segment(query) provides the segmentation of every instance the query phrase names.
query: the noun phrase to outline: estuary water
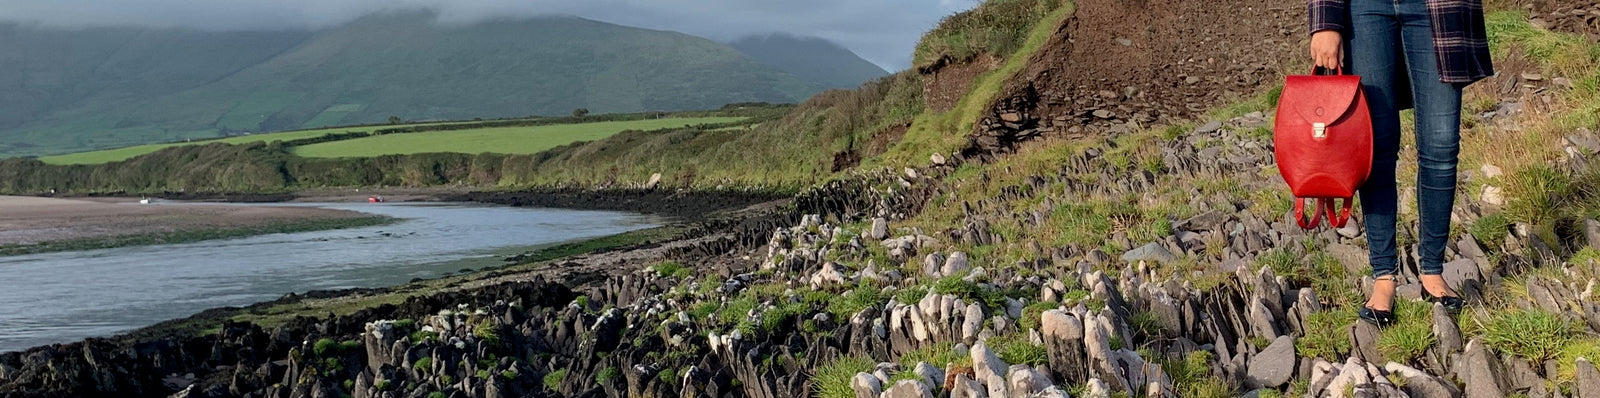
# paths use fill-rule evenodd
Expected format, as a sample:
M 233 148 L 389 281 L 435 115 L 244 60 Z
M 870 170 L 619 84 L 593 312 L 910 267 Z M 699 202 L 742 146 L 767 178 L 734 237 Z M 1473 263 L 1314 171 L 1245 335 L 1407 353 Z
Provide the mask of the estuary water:
M 188 243 L 0 257 L 0 352 L 17 351 L 36 346 L 112 335 L 221 306 L 241 306 L 310 290 L 389 286 L 452 273 L 461 269 L 500 264 L 499 259 L 533 247 L 609 235 L 660 225 L 662 218 L 626 213 L 443 203 L 421 204 L 337 204 L 284 204 L 349 210 L 404 219 L 389 225 L 349 229 L 268 235 Z

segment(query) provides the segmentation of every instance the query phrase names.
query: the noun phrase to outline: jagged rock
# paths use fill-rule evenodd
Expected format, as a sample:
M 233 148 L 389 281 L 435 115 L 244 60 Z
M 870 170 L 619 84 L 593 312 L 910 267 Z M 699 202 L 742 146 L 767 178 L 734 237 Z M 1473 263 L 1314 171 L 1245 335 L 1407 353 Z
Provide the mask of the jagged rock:
M 1088 361 L 1083 340 L 1084 336 L 1084 325 L 1077 317 L 1059 309 L 1044 311 L 1041 316 L 1041 330 L 1053 378 L 1067 384 L 1077 385 L 1086 381 Z
M 923 271 L 926 276 L 935 277 L 939 277 L 943 266 L 946 261 L 944 257 L 938 253 L 931 253 L 924 257 L 923 264 Z
M 1486 204 L 1494 206 L 1503 206 L 1505 202 L 1504 194 L 1502 189 L 1498 187 L 1490 185 L 1485 185 L 1479 197 L 1479 200 Z
M 888 225 L 887 220 L 881 217 L 873 218 L 871 226 L 867 234 L 867 237 L 874 240 L 880 240 L 885 239 L 888 235 Z
M 942 386 L 945 379 L 945 371 L 938 367 L 928 363 L 919 361 L 914 367 L 913 372 L 919 376 L 924 382 L 931 386 Z
M 1161 263 L 1169 263 L 1177 261 L 1178 257 L 1165 248 L 1161 243 L 1153 242 L 1127 252 L 1120 258 L 1124 261 L 1130 263 L 1137 263 L 1141 261 L 1147 261 Z
M 818 287 L 843 284 L 849 282 L 849 278 L 845 273 L 841 265 L 835 262 L 829 261 L 809 280 L 812 287 Z
M 1043 390 L 1032 395 L 1028 398 L 1070 398 L 1070 395 L 1056 386 L 1049 386 Z
M 1252 388 L 1273 388 L 1283 385 L 1294 375 L 1296 366 L 1298 362 L 1295 349 L 1295 339 L 1291 336 L 1280 336 L 1263 350 L 1250 359 L 1246 376 L 1247 385 Z
M 1586 239 L 1589 246 L 1597 250 L 1600 250 L 1600 221 L 1593 219 L 1586 219 L 1584 223 L 1584 227 Z
M 1006 373 L 1008 365 L 1004 362 L 991 350 L 986 346 L 985 342 L 978 342 L 969 350 L 973 363 L 974 370 L 978 379 L 985 380 L 990 380 L 991 376 L 1002 379 Z
M 1442 304 L 1435 303 L 1432 309 L 1433 326 L 1432 330 L 1437 342 L 1437 349 L 1446 353 L 1453 353 L 1457 352 L 1462 348 L 1462 344 L 1460 331 L 1455 319 Z
M 970 263 L 966 253 L 957 251 L 951 254 L 945 261 L 941 269 L 941 275 L 945 276 L 960 275 L 965 274 L 970 268 Z
M 1088 398 L 1109 398 L 1111 391 L 1105 383 L 1099 379 L 1095 378 L 1088 381 L 1084 396 Z
M 1358 320 L 1348 329 L 1353 349 L 1352 356 L 1360 358 L 1364 360 L 1377 361 L 1384 359 L 1376 348 L 1380 330 L 1375 326 L 1368 322 Z
M 1359 275 L 1369 267 L 1369 254 L 1368 250 L 1357 246 L 1345 244 L 1332 244 L 1327 246 L 1326 252 L 1341 263 L 1349 274 L 1355 275 Z
M 1464 288 L 1469 281 L 1480 281 L 1482 279 L 1478 265 L 1474 260 L 1465 258 L 1445 263 L 1442 277 L 1446 280 L 1447 284 L 1458 291 Z
M 976 303 L 968 305 L 964 310 L 961 336 L 964 343 L 976 343 L 978 334 L 982 331 L 982 322 L 985 317 L 981 307 Z
M 881 398 L 933 398 L 933 394 L 928 386 L 920 382 L 912 380 L 901 380 L 895 384 L 881 395 Z
M 1228 216 L 1216 210 L 1210 210 L 1180 222 L 1173 228 L 1195 231 L 1210 231 L 1219 229 L 1222 225 L 1228 221 Z
M 1025 365 L 1014 365 L 1009 368 L 1008 384 L 1007 387 L 1012 397 L 1017 397 L 1024 396 L 1040 392 L 1053 385 L 1048 376 L 1040 373 Z
M 1268 308 L 1262 299 L 1253 300 L 1249 308 L 1249 317 L 1248 321 L 1252 332 L 1258 337 L 1269 339 L 1275 339 L 1280 335 L 1279 330 L 1272 313 Z
M 1480 168 L 1481 173 L 1483 178 L 1489 179 L 1498 178 L 1503 175 L 1503 170 L 1499 167 L 1491 164 L 1485 163 Z
M 647 190 L 651 190 L 656 189 L 662 179 L 662 175 L 659 173 L 653 173 L 648 180 L 642 187 Z
M 948 162 L 946 158 L 943 154 L 935 153 L 930 156 L 930 160 L 933 165 L 940 166 L 944 165 Z
M 1461 393 L 1454 384 L 1411 367 L 1399 363 L 1389 362 L 1384 368 L 1389 372 L 1398 375 L 1406 381 L 1402 389 L 1410 398 L 1452 398 L 1459 397 Z
M 985 384 L 987 388 L 988 396 L 992 398 L 1003 397 L 1009 398 L 1006 382 L 1002 376 L 998 375 L 991 375 L 986 380 Z
M 1006 314 L 1009 318 L 1016 319 L 1021 317 L 1024 309 L 1025 309 L 1025 303 L 1010 297 L 1005 297 L 1005 306 Z
M 1579 357 L 1576 361 L 1576 389 L 1575 396 L 1581 398 L 1600 398 L 1600 371 L 1586 358 Z
M 983 398 L 987 397 L 987 391 L 981 382 L 973 380 L 963 373 L 956 376 L 955 382 L 952 387 L 950 393 L 950 398 Z
M 1502 376 L 1502 368 L 1498 356 L 1488 350 L 1481 341 L 1475 339 L 1468 342 L 1460 359 L 1456 364 L 1457 368 L 1455 372 L 1460 380 L 1465 383 L 1465 398 L 1504 398 L 1506 383 Z
M 1195 133 L 1202 134 L 1209 134 L 1217 131 L 1221 129 L 1222 125 L 1222 121 L 1212 121 L 1203 125 L 1196 129 Z

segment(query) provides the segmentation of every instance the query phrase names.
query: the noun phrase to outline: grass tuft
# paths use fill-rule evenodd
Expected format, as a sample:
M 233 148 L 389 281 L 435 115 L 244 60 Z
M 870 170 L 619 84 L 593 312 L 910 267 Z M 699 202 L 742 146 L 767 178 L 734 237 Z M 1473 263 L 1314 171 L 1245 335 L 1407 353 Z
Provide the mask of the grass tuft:
M 861 357 L 841 357 L 815 368 L 811 378 L 812 388 L 816 398 L 855 398 L 855 393 L 851 385 L 851 381 L 857 373 L 869 372 L 875 369 L 877 363 L 869 358 Z

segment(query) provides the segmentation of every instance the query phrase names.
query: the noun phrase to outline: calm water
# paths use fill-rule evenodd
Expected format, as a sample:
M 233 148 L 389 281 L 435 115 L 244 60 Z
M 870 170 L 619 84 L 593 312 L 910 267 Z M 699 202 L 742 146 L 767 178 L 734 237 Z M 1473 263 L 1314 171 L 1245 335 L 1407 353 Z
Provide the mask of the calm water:
M 436 277 L 469 266 L 495 265 L 502 256 L 533 246 L 615 234 L 658 225 L 659 218 L 625 213 L 521 208 L 460 204 L 299 204 L 295 205 L 352 210 L 407 219 L 379 227 L 271 235 L 181 244 L 0 257 L 0 352 L 20 350 L 35 346 L 79 340 L 86 337 L 107 336 L 221 306 L 239 306 L 278 298 L 289 292 L 357 287 L 378 287 L 404 283 L 416 277 Z

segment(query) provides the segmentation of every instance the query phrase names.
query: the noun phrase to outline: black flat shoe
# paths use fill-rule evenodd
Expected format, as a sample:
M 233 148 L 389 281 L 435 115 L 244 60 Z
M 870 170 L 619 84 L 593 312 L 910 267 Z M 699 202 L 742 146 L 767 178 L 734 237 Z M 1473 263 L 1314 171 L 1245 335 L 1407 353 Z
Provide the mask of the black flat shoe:
M 1428 302 L 1442 304 L 1446 310 L 1453 314 L 1461 312 L 1466 306 L 1465 300 L 1458 296 L 1453 295 L 1451 296 L 1438 297 L 1434 296 L 1424 288 L 1421 293 L 1423 299 Z
M 1367 306 L 1363 306 L 1358 312 L 1358 318 L 1381 328 L 1389 326 L 1396 322 L 1396 318 L 1392 311 L 1377 310 Z

